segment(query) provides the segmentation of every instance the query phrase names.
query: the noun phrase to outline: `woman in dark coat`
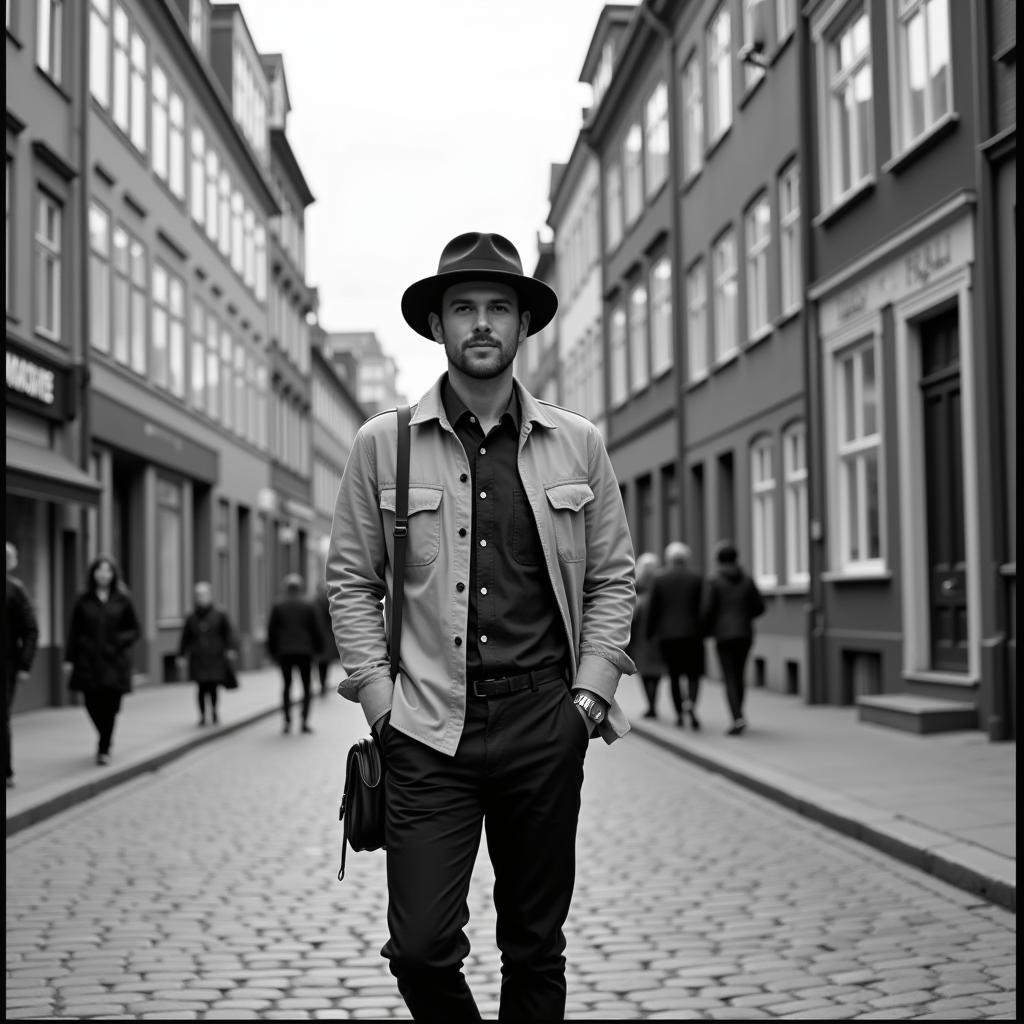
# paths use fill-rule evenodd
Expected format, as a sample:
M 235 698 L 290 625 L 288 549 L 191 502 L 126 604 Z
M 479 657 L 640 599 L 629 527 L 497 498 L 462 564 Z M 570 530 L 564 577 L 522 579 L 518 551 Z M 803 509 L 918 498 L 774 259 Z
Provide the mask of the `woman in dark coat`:
M 630 638 L 626 651 L 636 666 L 636 672 L 640 676 L 648 706 L 644 718 L 657 718 L 656 703 L 658 686 L 664 670 L 661 653 L 656 642 L 648 636 L 647 622 L 650 609 L 651 586 L 659 568 L 658 556 L 646 551 L 638 556 L 635 569 L 636 589 L 636 602 L 634 608 Z
M 237 658 L 238 641 L 228 615 L 213 604 L 211 584 L 201 580 L 194 587 L 194 609 L 187 618 L 181 636 L 178 655 L 179 665 L 187 665 L 189 677 L 197 683 L 197 696 L 200 715 L 199 726 L 205 726 L 207 721 L 207 703 L 210 708 L 212 724 L 219 723 L 217 703 L 218 687 L 224 685 L 230 688 L 237 684 L 234 674 L 234 663 Z
M 716 551 L 717 571 L 708 578 L 702 605 L 701 618 L 705 633 L 714 637 L 733 723 L 726 735 L 739 736 L 746 728 L 743 710 L 745 691 L 745 666 L 754 638 L 753 620 L 765 612 L 763 597 L 751 577 L 739 566 L 737 550 L 730 542 L 724 541 L 718 544 Z
M 65 649 L 64 670 L 69 677 L 69 688 L 84 695 L 86 709 L 98 733 L 97 764 L 109 764 L 111 739 L 123 696 L 131 691 L 131 649 L 141 636 L 140 624 L 128 591 L 121 583 L 116 563 L 110 557 L 100 556 L 88 567 L 85 591 L 77 597 L 72 610 Z

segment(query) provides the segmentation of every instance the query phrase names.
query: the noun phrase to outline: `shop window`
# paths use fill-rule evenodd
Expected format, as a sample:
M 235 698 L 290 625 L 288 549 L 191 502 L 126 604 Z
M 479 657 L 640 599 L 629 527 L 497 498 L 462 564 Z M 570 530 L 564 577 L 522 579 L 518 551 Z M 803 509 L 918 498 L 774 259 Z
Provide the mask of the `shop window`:
M 183 613 L 183 557 L 182 489 L 180 484 L 161 478 L 157 478 L 157 562 L 158 566 L 157 583 L 157 616 L 160 621 L 172 621 L 180 619 Z

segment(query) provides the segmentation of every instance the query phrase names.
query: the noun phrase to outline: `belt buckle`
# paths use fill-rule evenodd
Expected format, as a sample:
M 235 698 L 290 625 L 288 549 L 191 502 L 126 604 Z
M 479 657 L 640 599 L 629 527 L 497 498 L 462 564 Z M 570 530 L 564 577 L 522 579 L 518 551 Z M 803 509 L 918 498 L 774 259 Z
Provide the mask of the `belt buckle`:
M 473 684 L 474 694 L 477 697 L 486 699 L 492 696 L 498 696 L 504 693 L 506 694 L 510 692 L 509 676 L 493 677 L 475 681 Z M 480 693 L 476 688 L 481 684 L 498 684 L 505 683 L 505 690 L 492 693 Z

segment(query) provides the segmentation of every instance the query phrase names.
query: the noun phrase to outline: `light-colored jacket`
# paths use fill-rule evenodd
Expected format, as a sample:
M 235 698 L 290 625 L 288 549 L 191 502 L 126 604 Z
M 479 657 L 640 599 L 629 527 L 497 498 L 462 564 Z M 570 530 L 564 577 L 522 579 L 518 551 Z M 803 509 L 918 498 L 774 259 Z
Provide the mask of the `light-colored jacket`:
M 442 376 L 420 401 L 412 414 L 408 530 L 399 677 L 391 682 L 386 623 L 390 622 L 398 420 L 393 410 L 371 417 L 358 432 L 342 478 L 335 510 L 326 574 L 333 627 L 347 678 L 337 688 L 344 697 L 359 701 L 370 725 L 390 709 L 393 727 L 443 753 L 455 754 L 466 716 L 466 636 L 469 601 L 468 587 L 457 591 L 456 583 L 469 581 L 473 498 L 469 460 L 445 413 L 441 396 Z M 635 597 L 633 552 L 619 489 L 599 431 L 586 418 L 535 399 L 515 380 L 521 408 L 518 466 L 524 491 L 535 516 L 548 573 L 572 654 L 572 685 L 593 691 L 609 702 L 610 711 L 599 732 L 609 744 L 629 730 L 628 720 L 613 699 L 620 677 L 635 670 L 626 652 Z

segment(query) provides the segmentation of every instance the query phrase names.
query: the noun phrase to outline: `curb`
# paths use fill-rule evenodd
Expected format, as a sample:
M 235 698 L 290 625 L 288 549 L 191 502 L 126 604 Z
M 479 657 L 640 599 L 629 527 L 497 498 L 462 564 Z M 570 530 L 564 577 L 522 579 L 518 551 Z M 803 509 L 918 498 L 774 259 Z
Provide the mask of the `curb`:
M 1016 913 L 1016 882 L 979 868 L 968 861 L 988 852 L 971 849 L 968 843 L 955 843 L 950 837 L 832 793 L 765 768 L 758 777 L 719 761 L 694 752 L 664 736 L 644 723 L 630 720 L 631 731 L 651 743 L 706 770 L 723 776 L 741 786 L 849 837 L 862 842 L 947 883 Z M 996 868 L 997 855 L 988 854 Z
M 155 770 L 202 746 L 269 716 L 280 713 L 280 705 L 274 705 L 186 739 L 175 741 L 156 751 L 123 765 L 100 777 L 69 788 L 61 784 L 51 796 L 43 795 L 38 802 L 6 817 L 5 834 L 7 838 L 58 813 L 112 789 L 138 776 Z

